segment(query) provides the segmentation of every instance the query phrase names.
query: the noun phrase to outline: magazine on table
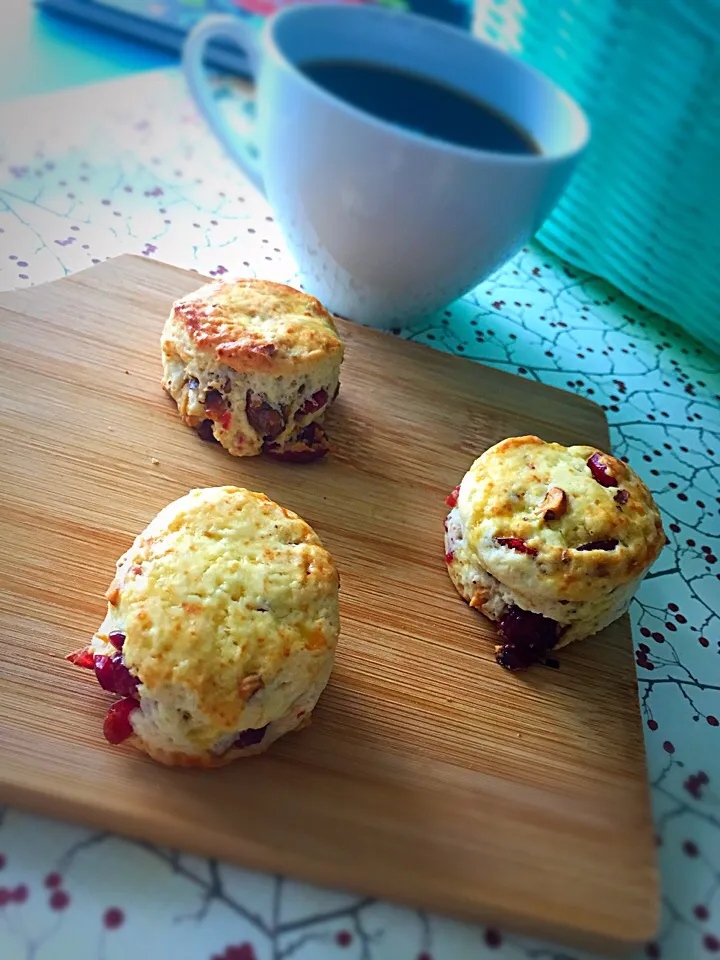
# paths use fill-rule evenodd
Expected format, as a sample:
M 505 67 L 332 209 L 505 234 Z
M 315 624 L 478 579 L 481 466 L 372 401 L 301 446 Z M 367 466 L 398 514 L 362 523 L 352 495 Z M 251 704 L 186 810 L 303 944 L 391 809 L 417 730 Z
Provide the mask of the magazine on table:
M 180 50 L 187 32 L 206 14 L 232 14 L 255 23 L 260 27 L 264 20 L 278 9 L 292 5 L 301 0 L 36 0 L 36 4 L 42 9 L 71 16 L 77 19 L 157 46 L 176 51 Z M 462 28 L 470 28 L 473 6 L 472 0 L 369 0 L 379 6 L 390 7 L 429 16 Z M 247 59 L 243 52 L 228 44 L 216 43 L 211 46 L 209 61 L 215 68 L 247 74 Z M 337 3 L 356 3 L 362 0 L 326 0 Z

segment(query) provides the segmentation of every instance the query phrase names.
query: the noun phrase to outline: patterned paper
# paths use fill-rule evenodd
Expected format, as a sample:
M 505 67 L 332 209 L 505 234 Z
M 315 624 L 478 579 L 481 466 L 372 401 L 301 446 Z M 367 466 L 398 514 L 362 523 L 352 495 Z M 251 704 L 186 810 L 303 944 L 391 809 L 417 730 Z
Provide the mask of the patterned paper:
M 398 334 L 592 398 L 607 409 L 615 452 L 628 459 L 650 485 L 662 509 L 671 541 L 632 606 L 638 674 L 663 884 L 663 914 L 658 936 L 636 956 L 674 960 L 720 955 L 720 569 L 720 380 L 718 356 L 600 282 L 531 245 L 489 280 L 421 328 Z M 526 941 L 500 930 L 472 926 L 410 910 L 255 873 L 7 810 L 0 821 L 0 959 L 5 960 L 117 960 L 171 957 L 175 960 L 528 960 L 579 960 L 581 953 Z M 268 207 L 220 152 L 187 100 L 179 75 L 170 70 L 0 108 L 0 288 L 10 289 L 57 278 L 122 252 L 141 254 L 217 276 L 233 271 L 292 283 L 296 275 Z M 251 128 L 252 102 L 238 87 L 222 86 L 218 92 L 241 131 Z

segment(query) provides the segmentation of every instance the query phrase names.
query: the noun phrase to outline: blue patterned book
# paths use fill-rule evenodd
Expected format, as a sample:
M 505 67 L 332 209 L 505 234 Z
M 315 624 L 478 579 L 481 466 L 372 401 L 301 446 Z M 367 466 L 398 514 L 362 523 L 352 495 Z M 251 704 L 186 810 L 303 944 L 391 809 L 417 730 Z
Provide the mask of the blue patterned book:
M 265 18 L 281 7 L 291 5 L 299 0 L 35 0 L 40 8 L 64 14 L 168 49 L 180 51 L 186 32 L 200 19 L 208 13 L 231 13 L 261 24 Z M 472 0 L 368 0 L 382 6 L 392 7 L 426 15 L 468 29 L 472 18 Z M 216 43 L 211 48 L 209 59 L 216 68 L 246 73 L 246 61 L 243 53 L 228 44 Z M 363 0 L 328 0 L 332 2 L 363 2 Z

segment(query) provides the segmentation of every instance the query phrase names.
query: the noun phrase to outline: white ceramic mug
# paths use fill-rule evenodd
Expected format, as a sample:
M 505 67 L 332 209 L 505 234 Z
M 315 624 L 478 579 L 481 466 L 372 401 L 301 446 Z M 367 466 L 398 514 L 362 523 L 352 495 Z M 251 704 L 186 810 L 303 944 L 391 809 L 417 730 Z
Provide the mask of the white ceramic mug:
M 259 35 L 241 19 L 223 15 L 205 19 L 191 32 L 184 50 L 184 65 L 191 91 L 214 131 L 254 184 L 265 192 L 308 289 L 334 312 L 368 325 L 384 328 L 403 325 L 444 307 L 476 285 L 510 256 L 540 227 L 560 196 L 589 137 L 588 123 L 575 102 L 543 75 L 465 33 L 423 17 L 365 5 L 303 5 L 285 8 L 268 21 Z M 348 104 L 305 77 L 297 65 L 320 59 L 360 61 L 392 66 L 432 78 L 473 95 L 505 114 L 533 137 L 542 152 L 528 155 L 493 153 L 454 145 L 390 124 Z M 204 71 L 206 44 L 215 39 L 232 40 L 246 50 L 257 85 L 257 136 L 260 158 L 254 157 L 223 120 Z

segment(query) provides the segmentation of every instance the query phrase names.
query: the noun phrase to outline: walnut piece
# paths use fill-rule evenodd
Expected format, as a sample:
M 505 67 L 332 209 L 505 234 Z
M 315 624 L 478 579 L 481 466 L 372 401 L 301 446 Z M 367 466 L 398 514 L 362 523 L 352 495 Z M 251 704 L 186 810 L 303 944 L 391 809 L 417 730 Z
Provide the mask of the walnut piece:
M 252 696 L 264 687 L 264 683 L 261 676 L 258 673 L 246 675 L 239 683 L 239 694 L 241 699 L 245 701 L 249 700 Z
M 116 577 L 110 585 L 105 595 L 109 604 L 113 606 L 117 606 L 120 598 L 120 586 Z
M 482 588 L 478 588 L 469 602 L 469 606 L 472 608 L 482 608 L 490 598 L 490 592 L 486 589 Z
M 539 507 L 539 511 L 546 522 L 558 519 L 566 513 L 568 505 L 567 493 L 556 485 L 548 489 L 544 499 Z

